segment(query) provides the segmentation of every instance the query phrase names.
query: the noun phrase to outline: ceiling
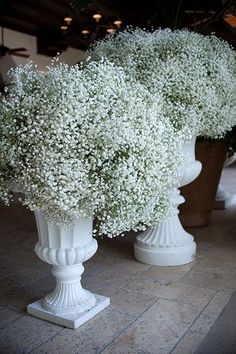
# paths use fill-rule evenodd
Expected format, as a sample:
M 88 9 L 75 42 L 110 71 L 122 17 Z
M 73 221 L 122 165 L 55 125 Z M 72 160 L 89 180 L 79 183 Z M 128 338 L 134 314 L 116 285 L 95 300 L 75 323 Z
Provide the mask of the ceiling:
M 112 27 L 114 20 L 120 18 L 122 21 L 122 26 L 131 25 L 143 27 L 150 27 L 171 26 L 175 22 L 176 26 L 194 28 L 207 18 L 213 17 L 223 6 L 222 2 L 228 2 L 221 0 L 181 0 L 184 4 L 179 16 L 175 17 L 181 1 L 171 0 L 101 0 L 93 1 L 92 4 L 78 14 L 71 5 L 72 0 L 2 0 L 0 7 L 1 12 L 0 21 L 1 26 L 32 35 L 37 36 L 38 46 L 38 53 L 53 56 L 58 52 L 62 52 L 69 46 L 81 49 L 87 49 L 88 45 L 95 39 L 101 38 L 107 33 L 106 30 Z M 218 20 L 208 27 L 207 31 L 214 31 L 220 36 L 227 40 L 236 47 L 236 37 L 235 32 L 231 31 L 224 23 L 221 16 Z M 62 31 L 61 26 L 64 22 L 63 18 L 67 15 L 71 16 L 73 20 L 67 31 Z M 98 24 L 91 16 L 96 13 L 100 13 L 102 17 Z M 86 37 L 80 32 L 85 29 L 91 31 Z M 235 0 L 230 2 L 236 6 Z

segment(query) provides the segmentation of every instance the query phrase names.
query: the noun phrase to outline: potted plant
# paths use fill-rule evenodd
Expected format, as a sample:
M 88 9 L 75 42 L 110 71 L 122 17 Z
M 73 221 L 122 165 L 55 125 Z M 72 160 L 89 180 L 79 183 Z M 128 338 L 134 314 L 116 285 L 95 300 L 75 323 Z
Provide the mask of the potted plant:
M 212 138 L 221 138 L 236 122 L 235 112 L 236 90 L 236 56 L 232 48 L 225 42 L 213 35 L 206 36 L 186 30 L 179 30 L 173 31 L 169 29 L 149 31 L 136 28 L 129 28 L 125 31 L 110 35 L 92 46 L 89 53 L 92 60 L 99 60 L 102 56 L 122 67 L 131 80 L 135 80 L 143 85 L 154 95 L 161 95 L 163 102 L 162 108 L 165 119 L 171 122 L 176 132 L 182 132 L 185 137 L 184 141 L 188 145 L 192 137 L 201 136 Z M 136 258 L 146 263 L 160 265 L 177 265 L 189 262 L 194 258 L 195 247 L 193 240 L 181 227 L 177 216 L 178 212 L 177 208 L 178 204 L 183 203 L 183 198 L 179 198 L 174 190 L 173 195 L 173 207 L 175 211 L 155 229 L 147 232 L 142 236 L 138 236 Z M 189 178 L 184 178 L 176 183 L 176 187 L 182 186 L 194 180 L 200 172 L 199 165 L 195 163 L 194 144 L 191 144 L 191 151 L 187 148 L 190 157 Z M 186 151 L 185 145 L 182 151 Z
M 147 225 L 154 225 L 168 214 L 170 206 L 170 189 L 178 173 L 178 166 L 183 163 L 179 151 L 181 143 L 171 124 L 162 117 L 161 98 L 154 97 L 141 85 L 130 82 L 122 69 L 106 61 L 92 62 L 84 68 L 77 66 L 69 67 L 63 64 L 50 66 L 46 72 L 39 72 L 32 62 L 17 68 L 11 72 L 12 86 L 6 97 L 1 97 L 0 116 L 0 196 L 8 203 L 13 191 L 22 191 L 24 196 L 22 202 L 35 212 L 39 240 L 35 248 L 37 255 L 43 260 L 53 265 L 53 273 L 57 281 L 56 289 L 44 298 L 28 306 L 28 313 L 74 329 L 109 305 L 109 299 L 89 292 L 81 287 L 80 279 L 83 272 L 82 263 L 96 253 L 97 243 L 92 236 L 93 232 L 99 235 L 103 234 L 112 237 L 131 229 L 136 230 L 144 230 Z M 95 217 L 98 221 L 97 230 L 92 230 L 92 222 Z

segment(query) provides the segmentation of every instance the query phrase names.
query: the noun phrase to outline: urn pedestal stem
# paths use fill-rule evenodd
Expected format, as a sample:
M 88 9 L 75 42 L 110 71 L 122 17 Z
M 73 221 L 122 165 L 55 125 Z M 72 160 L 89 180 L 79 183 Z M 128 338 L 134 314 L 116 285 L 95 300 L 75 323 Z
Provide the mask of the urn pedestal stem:
M 97 249 L 97 242 L 92 236 L 92 218 L 85 218 L 75 219 L 72 225 L 68 227 L 64 227 L 53 224 L 47 221 L 42 211 L 35 211 L 39 240 L 36 244 L 35 251 L 39 258 L 52 265 L 52 273 L 56 279 L 56 286 L 54 290 L 43 298 L 27 306 L 27 312 L 32 315 L 73 329 L 78 327 L 108 306 L 110 302 L 109 298 L 100 295 L 94 294 L 84 289 L 81 284 L 81 276 L 84 270 L 82 263 L 92 257 Z
M 170 215 L 160 223 L 157 227 L 146 230 L 145 232 L 137 236 L 134 249 L 135 258 L 142 263 L 159 266 L 176 266 L 185 264 L 193 261 L 196 250 L 196 245 L 192 236 L 183 229 L 178 216 L 179 213 L 178 206 L 186 200 L 180 195 L 180 191 L 174 187 L 171 199 L 172 205 L 172 211 Z M 195 146 L 196 136 L 190 142 L 183 145 L 183 154 L 187 154 L 190 162 L 186 169 L 183 171 L 179 187 L 183 186 L 193 181 L 199 174 L 201 170 L 201 163 L 195 160 Z

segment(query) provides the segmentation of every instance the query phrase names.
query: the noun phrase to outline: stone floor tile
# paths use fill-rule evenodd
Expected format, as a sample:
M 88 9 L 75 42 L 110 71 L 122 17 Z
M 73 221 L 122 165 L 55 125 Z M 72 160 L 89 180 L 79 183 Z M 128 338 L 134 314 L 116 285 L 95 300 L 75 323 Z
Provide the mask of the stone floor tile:
M 214 353 L 215 354 L 232 354 L 236 353 L 236 320 L 235 322 L 236 314 L 236 293 L 234 293 L 225 307 L 219 316 L 210 330 L 206 335 L 204 339 L 197 349 L 196 354 Z
M 18 232 L 13 230 L 14 231 L 4 232 L 1 228 L 0 241 L 0 247 L 8 245 L 8 247 L 11 247 L 10 243 L 14 243 L 21 240 L 24 240 L 24 234 Z
M 223 246 L 225 248 L 231 247 L 229 248 L 233 249 L 236 249 L 236 226 L 227 236 L 224 241 Z
M 117 263 L 107 269 L 97 274 L 93 275 L 87 277 L 87 280 L 91 282 L 95 282 L 100 283 L 104 285 L 104 288 L 111 287 L 118 289 L 122 288 L 133 280 L 139 275 L 143 273 L 143 269 L 138 266 L 136 270 L 134 269 L 131 271 L 129 268 L 125 269 L 126 268 L 120 269 Z
M 100 354 L 150 354 L 141 350 L 141 351 L 128 346 L 120 346 L 120 345 L 119 341 L 118 343 L 113 343 L 103 350 Z
M 207 333 L 213 325 L 215 321 L 223 310 L 229 301 L 233 293 L 234 292 L 218 291 L 209 303 L 204 309 L 203 311 L 193 324 L 191 328 L 192 331 L 194 331 L 202 333 Z
M 181 281 L 181 283 L 195 286 L 199 287 L 203 287 L 221 290 L 222 289 L 226 289 L 230 290 L 236 289 L 236 267 L 228 267 L 222 268 L 219 263 L 218 266 L 206 267 L 201 267 L 195 266 Z
M 202 242 L 197 242 L 196 254 L 195 259 L 206 257 L 209 252 L 210 251 L 212 246 L 209 242 L 201 241 Z
M 11 273 L 4 276 L 0 277 L 0 286 L 1 284 L 0 293 L 0 297 L 4 296 L 8 290 L 14 289 L 16 287 L 20 287 L 29 284 L 38 279 L 40 279 L 47 274 L 49 272 L 38 268 L 34 266 L 33 267 L 19 266 L 18 269 Z
M 209 270 L 213 268 L 214 269 L 219 268 L 219 270 L 223 270 L 227 272 L 227 267 L 236 268 L 236 261 L 235 263 L 236 256 L 236 252 L 232 252 L 227 250 L 226 248 L 222 248 L 220 253 L 218 249 L 214 248 L 209 251 L 206 257 L 202 257 L 197 260 L 196 264 L 196 268 L 208 269 Z
M 117 289 L 112 289 L 111 288 L 105 290 L 106 296 L 109 296 L 111 301 L 111 308 L 120 312 L 137 317 L 141 314 L 157 301 L 155 297 L 144 294 L 132 292 L 126 289 L 116 290 Z
M 133 246 L 135 239 L 135 237 L 132 238 L 132 241 L 129 237 L 129 233 L 127 233 L 124 237 L 108 238 L 98 239 L 98 243 L 99 247 L 98 251 L 98 255 L 101 254 L 101 255 L 108 254 L 113 257 L 119 259 L 128 260 L 128 259 L 132 260 L 134 259 L 133 254 Z
M 148 275 L 144 274 L 139 276 L 134 280 L 132 281 L 125 287 L 129 290 L 134 292 L 141 293 L 158 297 L 158 290 L 164 285 L 169 283 L 169 281 L 152 279 L 153 278 Z
M 236 247 L 230 247 L 232 246 L 225 243 L 218 246 L 214 245 L 208 253 L 205 262 L 211 265 L 211 264 L 216 265 L 222 268 L 228 265 L 236 268 Z
M 166 283 L 163 281 L 151 280 L 153 279 L 145 274 L 143 274 L 127 285 L 126 288 L 132 291 L 145 294 L 147 295 L 170 300 L 174 300 L 188 304 L 189 304 L 201 310 L 209 301 L 214 294 L 218 291 L 214 289 L 203 288 L 185 284 L 181 283 L 175 282 L 174 283 L 166 281 Z
M 85 262 L 84 265 L 85 269 L 84 273 L 84 277 L 96 275 L 104 270 L 109 269 L 119 270 L 120 272 L 124 272 L 128 270 L 128 271 L 141 273 L 151 267 L 150 265 L 146 265 L 139 262 L 134 259 L 135 258 L 127 259 L 119 256 L 119 252 L 117 255 L 114 251 L 111 256 L 110 252 L 108 257 L 103 257 L 103 255 L 98 257 L 95 256 L 91 258 L 91 261 Z
M 121 348 L 126 346 L 136 350 L 155 354 L 165 354 L 169 352 L 189 327 L 198 314 L 190 305 L 181 304 L 175 301 L 163 300 L 158 300 L 158 302 L 153 305 L 128 328 L 123 332 L 114 342 L 117 347 L 120 346 Z
M 4 277 L 18 270 L 18 269 L 20 265 L 16 263 L 12 260 L 7 260 L 7 261 L 1 258 L 0 259 L 0 268 L 1 272 L 0 273 L 0 277 Z
M 38 291 L 45 295 L 49 293 L 55 289 L 56 283 L 55 277 L 51 274 L 45 276 L 34 282 L 33 281 L 30 285 L 30 289 Z
M 15 256 L 5 256 L 0 258 L 1 260 L 6 262 L 7 264 L 10 260 L 16 264 L 30 268 L 32 266 L 40 270 L 45 270 L 50 271 L 51 269 L 51 265 L 47 264 L 48 263 L 42 261 L 35 253 L 34 250 L 34 245 L 30 250 L 22 249 L 18 252 L 13 255 Z
M 61 327 L 39 319 L 33 317 L 26 315 L 10 323 L 6 326 L 0 330 L 0 347 L 1 353 L 7 354 L 20 353 L 26 353 L 30 352 L 33 348 L 41 343 L 46 340 L 50 338 L 59 331 L 61 331 Z
M 21 252 L 21 250 L 28 250 L 31 252 L 35 251 L 34 250 L 34 245 L 32 241 L 32 240 L 25 238 L 22 241 L 22 239 L 15 242 L 12 242 L 7 244 L 1 245 L 0 252 L 0 257 L 4 258 L 8 257 L 10 259 L 14 259 L 14 255 Z
M 162 298 L 170 300 L 175 300 L 182 303 L 189 304 L 198 310 L 202 310 L 207 304 L 216 292 L 214 289 L 202 288 L 179 283 L 174 283 L 164 286 L 164 285 L 160 287 L 157 291 L 156 296 Z
M 200 230 L 195 238 L 195 240 L 197 243 L 201 241 L 208 242 L 212 243 L 213 241 L 215 243 L 223 240 L 226 239 L 227 235 L 232 231 L 233 227 L 232 225 L 220 225 L 210 224 Z
M 205 337 L 205 335 L 206 334 L 189 331 L 181 340 L 177 345 L 173 351 L 171 351 L 171 354 L 193 354 L 196 352 L 195 351 Z
M 229 301 L 233 293 L 231 290 L 231 292 L 227 291 L 219 291 L 212 299 L 209 303 L 207 307 L 205 308 L 203 312 L 206 314 L 210 315 L 210 316 L 215 314 L 219 315 L 223 309 Z
M 107 309 L 100 313 L 81 327 L 75 330 L 64 329 L 40 346 L 31 352 L 34 354 L 45 353 L 56 354 L 93 354 L 97 353 L 105 347 L 128 326 L 134 320 L 133 317 L 129 316 Z
M 178 281 L 194 267 L 195 262 L 193 262 L 186 265 L 179 266 L 175 267 L 165 267 L 153 266 L 144 272 L 143 272 L 142 276 L 144 276 L 150 279 L 157 280 L 164 280 L 169 282 Z
M 1 297 L 0 298 L 0 305 L 6 305 L 13 310 L 22 312 L 26 310 L 27 305 L 43 297 L 45 295 L 40 292 L 30 288 L 31 287 L 29 287 L 20 286 L 15 288 L 7 290 L 5 295 Z
M 229 208 L 231 209 L 223 210 L 217 210 L 212 212 L 211 220 L 209 221 L 213 224 L 218 225 L 228 225 L 226 226 L 232 225 L 232 227 L 235 226 L 235 217 L 234 219 L 235 209 L 233 208 Z
M 213 325 L 218 316 L 216 314 L 212 316 L 210 316 L 204 313 L 201 313 L 194 323 L 191 328 L 192 331 L 196 331 L 196 332 L 205 334 L 208 333 L 208 332 Z
M 20 313 L 10 309 L 6 307 L 0 306 L 0 328 L 1 328 L 5 327 L 8 323 L 13 321 L 22 316 Z

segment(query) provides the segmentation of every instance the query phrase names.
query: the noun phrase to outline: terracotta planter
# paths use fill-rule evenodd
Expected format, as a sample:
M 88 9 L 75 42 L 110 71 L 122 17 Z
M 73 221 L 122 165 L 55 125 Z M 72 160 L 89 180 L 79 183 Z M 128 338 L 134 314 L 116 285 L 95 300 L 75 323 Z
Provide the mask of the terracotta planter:
M 199 140 L 196 144 L 196 160 L 199 160 L 202 164 L 202 171 L 197 179 L 192 183 L 181 188 L 181 193 L 184 197 L 186 201 L 180 207 L 180 220 L 184 227 L 197 227 L 206 226 L 210 223 L 211 214 L 223 166 L 226 156 L 226 147 L 224 139 L 219 140 Z

